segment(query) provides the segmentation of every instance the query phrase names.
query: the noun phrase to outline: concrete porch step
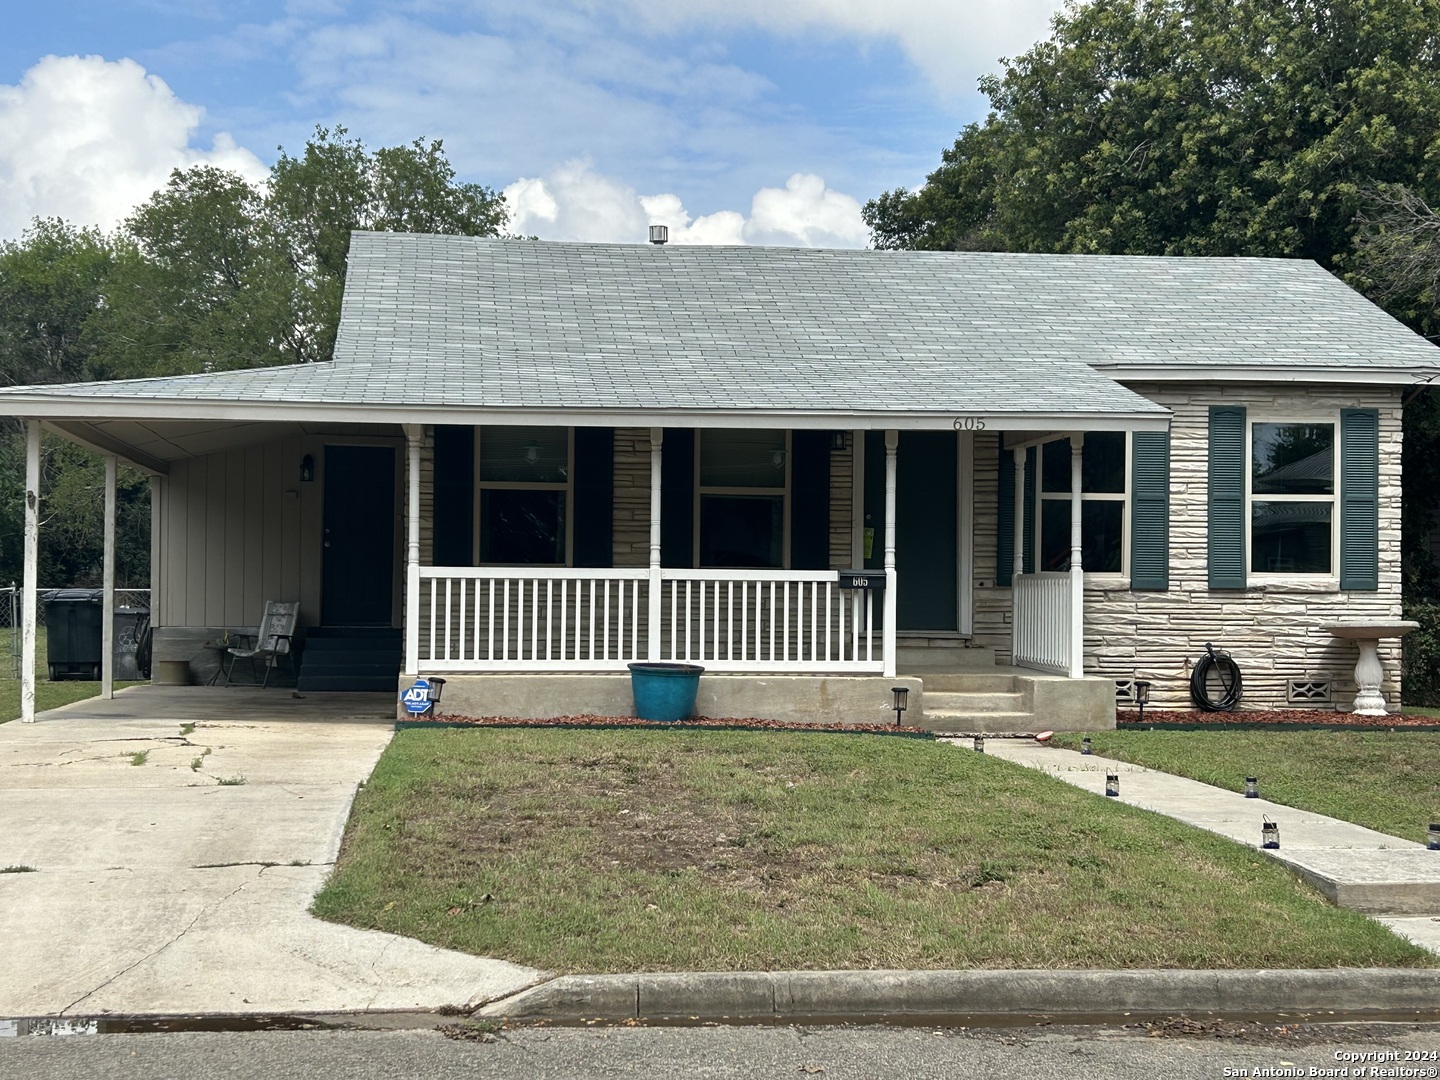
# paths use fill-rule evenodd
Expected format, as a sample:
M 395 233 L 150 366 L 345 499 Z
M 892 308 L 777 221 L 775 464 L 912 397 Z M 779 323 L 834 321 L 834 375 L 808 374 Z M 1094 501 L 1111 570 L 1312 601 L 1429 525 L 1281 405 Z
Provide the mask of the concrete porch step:
M 896 643 L 896 662 L 898 671 L 907 674 L 921 674 L 931 671 L 944 672 L 982 670 L 995 667 L 994 650 L 986 646 L 971 646 L 967 639 L 923 637 L 900 635 Z
M 1036 719 L 1031 712 L 972 712 L 956 710 L 932 710 L 928 708 L 918 725 L 929 731 L 963 733 L 1001 733 L 1028 732 L 1036 730 Z
M 1019 692 L 1014 675 L 1001 672 L 925 672 L 921 676 L 926 696 L 937 693 L 1002 693 Z
M 966 692 L 931 691 L 927 681 L 924 701 L 926 713 L 939 712 L 982 713 L 1014 713 L 1025 712 L 1024 695 L 1018 691 Z

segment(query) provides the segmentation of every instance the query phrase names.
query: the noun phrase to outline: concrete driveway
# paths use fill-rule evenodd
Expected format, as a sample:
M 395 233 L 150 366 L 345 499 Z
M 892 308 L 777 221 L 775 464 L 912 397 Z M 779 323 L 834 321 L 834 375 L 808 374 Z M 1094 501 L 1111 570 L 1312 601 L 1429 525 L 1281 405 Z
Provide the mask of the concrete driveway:
M 306 912 L 334 862 L 352 798 L 392 735 L 391 695 L 293 695 L 287 690 L 142 687 L 121 691 L 112 702 L 89 701 L 43 714 L 35 725 L 0 724 L 0 868 L 31 867 L 35 872 L 0 872 L 0 1016 L 300 1011 L 397 1010 L 480 1003 L 539 981 L 541 972 L 435 948 L 410 939 L 321 922 Z

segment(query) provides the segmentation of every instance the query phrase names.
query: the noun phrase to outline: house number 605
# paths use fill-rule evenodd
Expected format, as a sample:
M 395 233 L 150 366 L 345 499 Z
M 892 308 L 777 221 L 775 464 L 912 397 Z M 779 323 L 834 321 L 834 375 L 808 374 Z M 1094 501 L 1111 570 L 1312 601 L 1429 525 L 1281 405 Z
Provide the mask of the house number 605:
M 982 431 L 986 429 L 986 423 L 984 419 L 979 417 L 958 417 L 953 422 L 953 426 L 956 431 Z

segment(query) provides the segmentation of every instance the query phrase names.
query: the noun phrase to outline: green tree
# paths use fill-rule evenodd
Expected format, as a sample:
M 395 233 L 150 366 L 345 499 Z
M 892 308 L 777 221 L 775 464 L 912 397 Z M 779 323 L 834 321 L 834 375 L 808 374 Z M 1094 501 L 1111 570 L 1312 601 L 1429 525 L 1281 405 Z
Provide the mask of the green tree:
M 1432 200 L 1440 190 L 1440 0 L 1098 0 L 1071 2 L 1054 18 L 1052 35 L 981 83 L 993 109 L 985 121 L 965 128 L 921 189 L 889 191 L 863 210 L 877 247 L 1143 254 L 1296 256 L 1334 267 L 1351 248 L 1363 186 L 1401 181 Z

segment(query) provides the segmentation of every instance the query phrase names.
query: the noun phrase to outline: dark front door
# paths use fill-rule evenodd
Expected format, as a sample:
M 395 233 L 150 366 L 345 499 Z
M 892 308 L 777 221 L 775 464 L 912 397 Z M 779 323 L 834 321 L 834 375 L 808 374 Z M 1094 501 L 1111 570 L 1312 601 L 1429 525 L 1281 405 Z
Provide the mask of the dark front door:
M 395 566 L 395 449 L 388 447 L 354 446 L 326 446 L 324 464 L 322 623 L 328 626 L 391 625 Z
M 899 631 L 958 631 L 957 435 L 952 432 L 901 432 L 897 452 L 897 513 L 896 564 L 898 587 L 896 624 Z M 865 469 L 866 527 L 874 530 L 868 567 L 883 568 L 885 467 L 884 432 L 867 432 Z

